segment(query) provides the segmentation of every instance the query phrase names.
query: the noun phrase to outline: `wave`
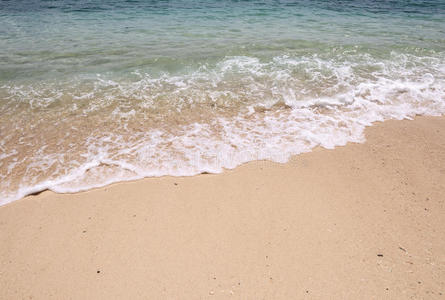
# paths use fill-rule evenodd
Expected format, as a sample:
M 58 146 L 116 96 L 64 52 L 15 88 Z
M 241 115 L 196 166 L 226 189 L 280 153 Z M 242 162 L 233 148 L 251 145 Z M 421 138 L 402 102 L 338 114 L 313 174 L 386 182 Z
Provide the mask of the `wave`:
M 439 115 L 445 113 L 445 54 L 440 52 L 412 54 L 391 52 L 387 57 L 352 50 L 333 49 L 329 55 L 292 56 L 288 55 L 277 56 L 269 59 L 245 56 L 227 57 L 218 62 L 155 76 L 146 70 L 136 70 L 124 77 L 114 74 L 107 74 L 78 78 L 68 81 L 46 81 L 19 85 L 11 84 L 0 87 L 0 113 L 4 116 L 0 122 L 0 182 L 0 203 L 4 204 L 30 194 L 47 189 L 63 193 L 80 191 L 109 184 L 113 182 L 168 175 L 175 176 L 190 176 L 205 172 L 218 173 L 252 160 L 270 160 L 284 163 L 293 155 L 310 151 L 317 146 L 330 149 L 351 142 L 364 142 L 363 129 L 376 121 L 410 118 L 416 115 Z

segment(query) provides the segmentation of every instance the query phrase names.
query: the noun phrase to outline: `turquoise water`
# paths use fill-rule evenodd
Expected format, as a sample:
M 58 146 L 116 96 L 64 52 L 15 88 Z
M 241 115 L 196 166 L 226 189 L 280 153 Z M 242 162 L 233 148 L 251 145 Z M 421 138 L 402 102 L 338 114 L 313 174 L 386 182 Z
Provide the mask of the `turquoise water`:
M 4 1 L 0 4 L 1 40 L 1 82 L 44 79 L 114 73 L 124 76 L 136 70 L 157 74 L 164 72 L 179 72 L 207 63 L 213 64 L 227 56 L 253 56 L 265 59 L 284 54 L 299 55 L 324 54 L 335 47 L 352 48 L 359 45 L 361 51 L 375 55 L 385 56 L 391 51 L 414 53 L 418 51 L 443 51 L 445 38 L 445 1 L 203 1 Z
M 317 145 L 330 148 L 350 142 L 363 142 L 363 129 L 374 121 L 408 118 L 418 114 L 439 115 L 445 112 L 445 1 L 106 1 L 66 1 L 1 1 L 0 8 L 0 197 L 4 203 L 44 189 L 62 192 L 73 192 L 118 181 L 152 176 L 173 175 L 179 176 L 221 171 L 251 160 L 264 159 L 285 162 L 292 155 L 309 151 Z

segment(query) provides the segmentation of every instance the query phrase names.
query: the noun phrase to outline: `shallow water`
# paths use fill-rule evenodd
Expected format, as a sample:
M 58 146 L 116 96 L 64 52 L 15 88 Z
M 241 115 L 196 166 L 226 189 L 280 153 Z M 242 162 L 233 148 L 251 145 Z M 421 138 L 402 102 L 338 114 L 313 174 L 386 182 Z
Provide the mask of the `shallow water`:
M 264 159 L 285 162 L 292 155 L 309 151 L 317 146 L 330 148 L 350 142 L 363 142 L 363 129 L 374 121 L 409 118 L 417 114 L 437 115 L 445 113 L 445 1 L 329 1 L 66 1 L 1 1 L 0 9 L 0 203 L 5 203 L 46 188 L 59 192 L 73 192 L 122 180 L 165 175 L 192 175 L 204 172 L 218 172 L 251 160 Z

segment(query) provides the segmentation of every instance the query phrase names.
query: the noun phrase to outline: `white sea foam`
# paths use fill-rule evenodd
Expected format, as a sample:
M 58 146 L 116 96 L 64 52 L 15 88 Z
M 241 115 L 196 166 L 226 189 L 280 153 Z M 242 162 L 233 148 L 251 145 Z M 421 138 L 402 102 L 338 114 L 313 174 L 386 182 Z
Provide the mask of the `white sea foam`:
M 252 160 L 270 160 L 284 163 L 293 155 L 309 151 L 318 145 L 330 149 L 351 142 L 364 142 L 363 129 L 376 121 L 410 118 L 416 115 L 439 115 L 445 113 L 445 58 L 441 54 L 431 57 L 392 53 L 387 60 L 377 59 L 368 54 L 341 55 L 328 58 L 316 56 L 304 57 L 280 56 L 268 61 L 253 57 L 230 57 L 212 66 L 203 65 L 193 72 L 185 74 L 169 74 L 153 77 L 142 72 L 135 72 L 136 80 L 129 81 L 99 77 L 89 82 L 70 83 L 71 89 L 52 84 L 41 86 L 1 87 L 8 96 L 9 106 L 1 109 L 9 116 L 26 107 L 31 117 L 38 113 L 44 116 L 31 125 L 38 129 L 42 121 L 67 131 L 53 139 L 19 126 L 22 135 L 28 134 L 30 138 L 18 143 L 14 135 L 2 134 L 0 161 L 1 194 L 2 204 L 45 189 L 63 193 L 80 191 L 109 184 L 113 182 L 155 176 L 189 176 L 205 172 L 218 173 Z M 2 130 L 11 124 L 2 123 Z M 42 140 L 37 141 L 31 136 L 39 136 Z

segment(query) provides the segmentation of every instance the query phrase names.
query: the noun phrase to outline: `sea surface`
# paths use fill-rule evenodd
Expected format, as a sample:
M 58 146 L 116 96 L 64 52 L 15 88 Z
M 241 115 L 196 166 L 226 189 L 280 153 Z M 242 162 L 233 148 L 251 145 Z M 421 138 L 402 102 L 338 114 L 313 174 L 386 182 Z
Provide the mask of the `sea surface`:
M 1 0 L 0 5 L 0 205 L 49 188 L 57 192 L 75 192 L 115 182 L 153 176 L 188 176 L 205 172 L 217 173 L 252 160 L 270 160 L 284 163 L 293 155 L 309 151 L 318 145 L 327 148 L 364 141 L 363 129 L 376 121 L 411 118 L 417 115 L 440 115 L 445 113 L 445 0 L 412 1 L 408 0 L 379 1 L 363 0 L 338 1 L 304 0 L 299 1 L 155 0 L 90 0 Z

